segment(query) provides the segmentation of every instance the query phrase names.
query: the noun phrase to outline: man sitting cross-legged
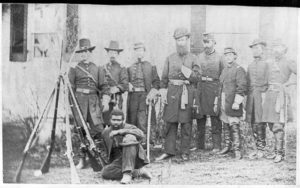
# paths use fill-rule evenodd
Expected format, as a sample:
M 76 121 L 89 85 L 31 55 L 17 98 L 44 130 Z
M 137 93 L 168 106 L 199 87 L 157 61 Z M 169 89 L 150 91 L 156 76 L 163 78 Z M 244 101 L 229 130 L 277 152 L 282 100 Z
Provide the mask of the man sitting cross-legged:
M 143 166 L 147 165 L 149 162 L 146 156 L 146 153 L 140 143 L 144 136 L 143 132 L 134 125 L 124 123 L 124 114 L 120 109 L 116 109 L 111 112 L 110 119 L 110 126 L 105 128 L 102 134 L 108 154 L 109 161 L 109 165 L 105 166 L 102 172 L 102 176 L 104 179 L 119 180 L 121 179 L 121 184 L 127 184 L 132 182 L 132 178 L 139 177 L 143 177 L 151 180 L 151 174 L 144 169 Z

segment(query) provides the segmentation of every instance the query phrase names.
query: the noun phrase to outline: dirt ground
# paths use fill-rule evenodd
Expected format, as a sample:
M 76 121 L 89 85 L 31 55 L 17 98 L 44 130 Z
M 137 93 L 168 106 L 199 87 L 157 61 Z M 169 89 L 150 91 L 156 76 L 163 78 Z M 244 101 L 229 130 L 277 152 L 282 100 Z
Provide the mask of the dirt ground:
M 269 160 L 264 159 L 253 161 L 249 159 L 247 155 L 250 151 L 244 152 L 244 158 L 239 161 L 233 160 L 231 154 L 223 157 L 212 155 L 209 150 L 203 151 L 195 151 L 191 153 L 191 161 L 182 163 L 178 157 L 162 162 L 154 162 L 145 167 L 153 174 L 153 179 L 150 181 L 142 179 L 135 179 L 133 184 L 236 184 L 240 185 L 255 184 L 262 184 L 271 185 L 275 184 L 282 185 L 296 185 L 296 123 L 289 123 L 286 129 L 286 158 L 284 162 L 276 164 Z M 70 176 L 70 170 L 67 158 L 63 155 L 63 151 L 56 151 L 52 158 L 50 172 L 40 177 L 35 177 L 33 174 L 35 169 L 39 169 L 43 156 L 36 153 L 31 153 L 29 158 L 26 163 L 22 175 L 22 179 L 21 183 L 48 184 L 66 184 L 71 183 Z M 16 169 L 21 157 L 21 152 L 26 143 L 14 143 L 12 134 L 16 134 L 17 131 L 3 127 L 3 176 L 4 183 L 11 183 L 15 174 Z M 81 183 L 86 184 L 118 184 L 118 181 L 109 181 L 101 179 L 101 172 L 97 173 L 93 172 L 91 168 L 89 168 L 78 171 Z M 162 151 L 158 150 L 153 151 L 151 158 L 158 156 Z

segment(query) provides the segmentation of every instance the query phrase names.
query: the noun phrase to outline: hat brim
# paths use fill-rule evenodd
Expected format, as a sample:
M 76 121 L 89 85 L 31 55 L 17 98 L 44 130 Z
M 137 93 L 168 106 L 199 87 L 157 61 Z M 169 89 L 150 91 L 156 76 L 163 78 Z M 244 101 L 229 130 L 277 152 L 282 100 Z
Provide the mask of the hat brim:
M 259 43 L 255 43 L 248 46 L 251 48 L 252 48 L 252 47 L 260 44 L 265 46 L 268 45 L 264 42 L 257 42 Z
M 233 53 L 233 54 L 237 55 L 236 52 L 227 52 L 222 54 L 224 54 L 224 55 L 229 53 Z
M 109 50 L 113 51 L 122 52 L 124 50 L 122 49 L 117 49 L 107 48 L 103 48 L 107 51 L 109 51 Z
M 181 36 L 177 36 L 175 37 L 174 35 L 174 39 L 176 39 L 176 40 L 182 37 L 187 36 L 189 39 L 191 35 L 189 32 L 188 34 L 180 35 Z
M 133 141 L 131 142 L 125 143 L 123 142 L 118 145 L 122 146 L 126 146 L 137 145 L 140 143 L 136 141 L 137 142 Z
M 75 51 L 75 53 L 80 53 L 86 51 L 90 51 L 90 52 L 94 50 L 96 46 L 95 46 L 88 48 Z

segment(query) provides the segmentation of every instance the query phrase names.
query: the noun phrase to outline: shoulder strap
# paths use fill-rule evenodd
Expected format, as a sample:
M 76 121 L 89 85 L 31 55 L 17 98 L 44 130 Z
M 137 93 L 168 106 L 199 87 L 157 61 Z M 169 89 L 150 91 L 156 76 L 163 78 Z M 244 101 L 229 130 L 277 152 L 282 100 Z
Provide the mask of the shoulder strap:
M 95 79 L 92 74 L 91 74 L 81 67 L 77 65 L 76 67 L 78 67 L 81 71 L 85 73 L 96 83 L 97 83 Z

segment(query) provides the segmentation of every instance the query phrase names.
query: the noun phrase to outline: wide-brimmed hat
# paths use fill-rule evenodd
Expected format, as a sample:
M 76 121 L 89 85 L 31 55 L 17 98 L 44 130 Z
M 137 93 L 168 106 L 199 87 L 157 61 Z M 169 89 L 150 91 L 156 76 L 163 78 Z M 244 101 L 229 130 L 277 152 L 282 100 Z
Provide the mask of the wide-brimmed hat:
M 123 142 L 118 145 L 123 146 L 125 146 L 136 145 L 140 143 L 140 142 L 137 141 L 135 136 L 130 134 L 128 134 L 124 136 L 123 141 Z
M 267 46 L 267 44 L 264 40 L 260 39 L 256 39 L 252 42 L 253 43 L 248 46 L 251 48 L 256 45 L 260 44 L 264 46 Z
M 107 51 L 111 50 L 114 51 L 120 52 L 124 50 L 119 48 L 119 44 L 118 41 L 112 41 L 114 40 L 110 41 L 109 46 L 105 48 L 103 48 Z
M 174 32 L 173 38 L 174 37 L 176 39 L 180 38 L 184 36 L 190 37 L 190 34 L 187 28 L 181 27 L 179 28 L 177 28 Z
M 80 53 L 86 51 L 90 51 L 90 52 L 94 50 L 95 48 L 95 46 L 91 46 L 91 44 L 90 40 L 86 38 L 83 38 L 79 40 L 79 50 L 75 51 L 75 53 Z
M 227 47 L 225 48 L 224 49 L 224 55 L 228 53 L 234 53 L 236 56 L 237 54 L 234 48 L 232 47 Z

